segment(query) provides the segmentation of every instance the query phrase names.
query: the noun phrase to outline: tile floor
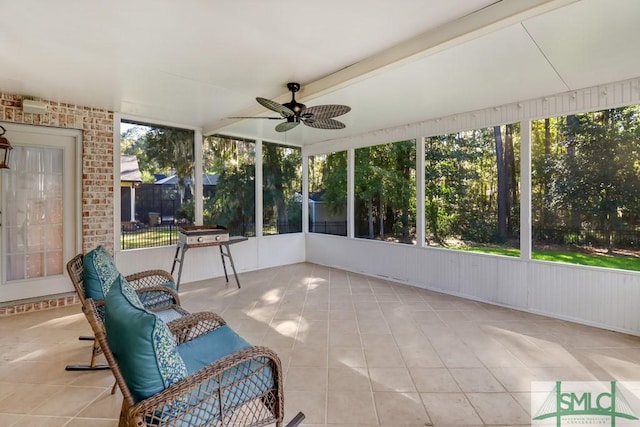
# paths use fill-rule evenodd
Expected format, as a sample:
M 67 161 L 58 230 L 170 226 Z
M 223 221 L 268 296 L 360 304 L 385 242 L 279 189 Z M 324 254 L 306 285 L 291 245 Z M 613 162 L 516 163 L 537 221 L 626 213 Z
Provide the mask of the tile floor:
M 285 376 L 285 420 L 291 419 L 301 409 L 306 415 L 305 425 L 322 426 L 529 425 L 530 421 L 529 389 L 531 380 L 640 380 L 640 338 L 510 310 L 316 265 L 306 263 L 240 274 L 242 290 L 219 279 L 181 285 L 182 305 L 190 311 L 212 310 L 218 312 L 248 341 L 273 348 L 282 359 Z M 107 427 L 116 426 L 122 396 L 109 394 L 113 381 L 109 372 L 66 372 L 65 364 L 88 362 L 90 344 L 77 340 L 77 336 L 91 331 L 78 306 L 0 318 L 0 426 L 88 426 Z

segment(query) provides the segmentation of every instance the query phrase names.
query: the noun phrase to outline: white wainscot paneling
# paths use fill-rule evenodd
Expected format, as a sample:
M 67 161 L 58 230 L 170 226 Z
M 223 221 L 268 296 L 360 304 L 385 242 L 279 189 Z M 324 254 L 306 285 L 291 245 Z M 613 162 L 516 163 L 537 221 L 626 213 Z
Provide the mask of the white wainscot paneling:
M 300 233 L 252 238 L 229 246 L 238 272 L 249 271 L 301 262 L 305 262 L 305 254 L 304 235 Z M 161 247 L 121 251 L 116 254 L 116 262 L 119 269 L 124 275 L 151 269 L 159 269 L 170 271 L 176 251 L 176 246 Z M 189 248 L 185 254 L 181 283 L 187 283 L 204 279 L 223 276 L 224 272 L 218 247 Z M 228 273 L 232 274 L 229 260 L 225 258 Z M 173 276 L 177 276 L 179 265 L 177 265 Z
M 637 273 L 553 263 L 531 262 L 528 269 L 529 293 L 529 306 L 532 311 L 596 326 L 606 327 L 611 329 L 640 334 L 640 277 Z
M 527 261 L 517 258 L 432 248 L 421 248 L 413 246 L 316 234 L 307 234 L 307 261 L 374 276 L 384 277 L 409 284 L 490 303 L 609 329 L 640 335 L 640 273 L 538 261 Z
M 403 282 L 415 282 L 419 275 L 416 250 L 412 245 L 389 243 L 363 239 L 351 239 L 344 237 L 313 233 L 308 233 L 306 241 L 307 261 L 348 270 L 365 274 L 383 277 Z

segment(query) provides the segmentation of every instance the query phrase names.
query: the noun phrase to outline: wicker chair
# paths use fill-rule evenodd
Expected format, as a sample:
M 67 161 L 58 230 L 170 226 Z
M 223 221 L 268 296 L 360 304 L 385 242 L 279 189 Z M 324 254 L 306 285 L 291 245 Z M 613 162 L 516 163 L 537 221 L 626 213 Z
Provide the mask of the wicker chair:
M 168 272 L 161 270 L 149 270 L 124 277 L 135 288 L 146 308 L 152 311 L 165 314 L 167 319 L 177 318 L 190 313 L 181 307 L 178 293 L 163 284 L 169 282 L 173 283 L 173 277 Z M 88 299 L 85 290 L 84 281 L 83 254 L 78 254 L 69 261 L 66 266 L 70 278 L 81 302 L 83 312 L 87 317 L 87 303 Z M 93 337 L 81 336 L 80 340 L 94 341 L 90 363 L 86 365 L 67 365 L 65 369 L 69 371 L 100 370 L 109 369 L 109 365 L 97 364 L 97 358 L 101 353 L 101 347 Z M 94 302 L 99 314 L 102 313 L 103 300 L 99 300 Z
M 164 426 L 218 426 L 262 426 L 274 423 L 280 427 L 283 419 L 283 395 L 281 362 L 277 355 L 266 347 L 253 346 L 237 351 L 210 364 L 182 380 L 171 385 L 158 393 L 140 401 L 136 401 L 126 382 L 115 357 L 109 346 L 102 318 L 94 301 L 89 298 L 86 303 L 88 320 L 110 366 L 123 395 L 119 427 Z M 207 312 L 188 315 L 167 324 L 178 346 L 206 335 L 225 325 L 224 320 L 216 314 Z M 300 412 L 287 426 L 297 426 L 305 417 Z M 126 350 L 135 352 L 136 348 Z

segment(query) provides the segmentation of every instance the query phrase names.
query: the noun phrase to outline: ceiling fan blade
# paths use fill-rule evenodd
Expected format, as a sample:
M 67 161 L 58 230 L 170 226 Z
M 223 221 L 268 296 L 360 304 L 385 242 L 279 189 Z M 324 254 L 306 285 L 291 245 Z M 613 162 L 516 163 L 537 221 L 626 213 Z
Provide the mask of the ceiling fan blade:
M 336 105 L 330 104 L 328 105 L 320 105 L 309 107 L 304 110 L 302 114 L 303 117 L 308 116 L 309 114 L 313 115 L 315 119 L 320 119 L 336 117 L 347 113 L 352 109 L 348 106 L 342 105 Z
M 280 117 L 269 117 L 251 116 L 235 116 L 231 117 L 228 117 L 228 119 L 262 119 L 277 120 L 281 120 L 284 118 Z
M 342 129 L 346 127 L 344 123 L 333 119 L 327 118 L 319 118 L 321 119 L 315 118 L 309 119 L 302 119 L 302 122 L 306 125 L 314 128 L 325 129 Z
M 259 103 L 266 108 L 281 114 L 283 118 L 287 118 L 296 114 L 291 110 L 283 105 L 271 100 L 265 98 L 257 97 L 256 99 L 258 103 Z
M 285 132 L 290 130 L 294 128 L 299 125 L 299 122 L 294 122 L 296 121 L 288 122 L 289 121 L 278 124 L 274 129 L 278 132 Z

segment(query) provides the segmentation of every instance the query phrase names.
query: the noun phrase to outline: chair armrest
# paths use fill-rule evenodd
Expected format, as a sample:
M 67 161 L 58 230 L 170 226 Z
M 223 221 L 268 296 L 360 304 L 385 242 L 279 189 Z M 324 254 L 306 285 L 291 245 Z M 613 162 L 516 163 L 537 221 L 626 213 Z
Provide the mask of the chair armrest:
M 180 301 L 178 293 L 166 286 L 160 285 L 156 285 L 154 286 L 148 286 L 135 289 L 141 301 L 145 307 L 150 310 L 157 310 L 166 308 L 170 308 L 174 305 L 180 305 Z
M 89 319 L 92 309 L 91 305 L 93 306 L 93 310 L 96 318 L 100 321 L 100 325 L 104 328 L 105 304 L 105 299 L 97 300 L 92 300 L 91 298 L 87 298 L 86 303 L 82 303 L 82 310 L 86 317 Z M 92 304 L 89 304 L 90 301 Z
M 140 272 L 125 276 L 126 280 L 131 284 L 134 289 L 137 289 L 155 286 L 161 286 L 168 282 L 170 282 L 175 285 L 174 277 L 166 271 L 162 270 L 148 270 L 146 271 Z
M 252 408 L 248 411 L 238 410 L 242 414 L 242 425 L 262 425 L 282 421 L 283 411 L 282 366 L 278 355 L 267 347 L 255 346 L 238 351 L 219 360 L 157 394 L 136 404 L 128 409 L 126 416 L 129 421 L 126 425 L 135 425 L 135 421 L 143 420 L 149 425 L 163 424 L 172 425 L 176 424 L 185 425 L 201 425 L 192 418 L 198 413 L 197 421 L 208 420 L 211 425 L 217 425 L 217 421 L 224 418 L 227 423 L 237 407 L 250 403 Z M 260 411 L 254 408 L 256 402 L 262 405 Z M 273 380 L 266 384 L 265 379 Z M 226 413 L 220 414 L 221 410 Z
M 167 323 L 169 329 L 176 339 L 176 345 L 179 345 L 206 334 L 226 324 L 223 318 L 212 312 L 199 312 L 197 313 L 192 313 Z

